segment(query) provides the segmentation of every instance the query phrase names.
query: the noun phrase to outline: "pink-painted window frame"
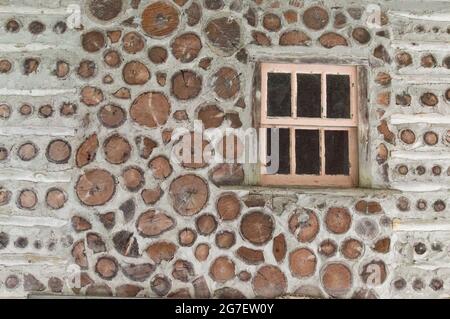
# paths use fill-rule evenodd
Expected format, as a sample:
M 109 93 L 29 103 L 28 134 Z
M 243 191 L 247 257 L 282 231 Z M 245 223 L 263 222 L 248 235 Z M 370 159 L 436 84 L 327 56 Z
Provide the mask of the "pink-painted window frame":
M 290 167 L 291 171 L 289 175 L 281 174 L 270 175 L 266 173 L 266 166 L 261 163 L 260 172 L 261 176 L 260 183 L 266 186 L 273 185 L 327 187 L 354 187 L 358 185 L 358 100 L 357 66 L 346 66 L 311 64 L 289 64 L 261 63 L 261 103 L 260 122 L 261 128 L 286 128 L 290 130 Z M 312 129 L 320 131 L 320 143 L 321 175 L 296 175 L 295 133 L 296 129 Z M 322 74 L 322 118 L 297 118 L 297 73 Z M 324 134 L 325 130 L 343 130 L 348 131 L 349 141 L 349 175 L 325 175 L 325 159 Z M 291 117 L 267 117 L 267 82 L 269 73 L 291 73 Z M 349 75 L 350 81 L 350 119 L 336 119 L 326 118 L 327 110 L 327 101 L 326 78 L 327 74 Z M 266 156 L 266 130 L 261 130 L 260 147 L 262 156 Z

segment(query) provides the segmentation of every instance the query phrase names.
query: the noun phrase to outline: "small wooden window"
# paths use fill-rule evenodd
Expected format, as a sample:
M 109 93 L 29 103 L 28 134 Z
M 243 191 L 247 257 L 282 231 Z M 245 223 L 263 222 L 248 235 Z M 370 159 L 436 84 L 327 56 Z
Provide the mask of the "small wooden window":
M 262 84 L 261 111 L 261 153 L 263 157 L 261 169 L 261 185 L 290 185 L 313 186 L 350 187 L 356 186 L 358 181 L 358 115 L 357 68 L 352 66 L 293 64 L 278 64 L 262 63 L 261 68 Z M 277 172 L 269 172 L 272 151 L 271 136 L 274 129 L 278 129 L 279 141 L 278 153 L 279 163 Z

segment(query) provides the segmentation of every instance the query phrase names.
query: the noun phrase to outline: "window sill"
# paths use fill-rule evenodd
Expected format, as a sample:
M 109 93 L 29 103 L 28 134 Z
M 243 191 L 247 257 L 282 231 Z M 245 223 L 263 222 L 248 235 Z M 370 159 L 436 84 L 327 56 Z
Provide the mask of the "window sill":
M 357 188 L 343 188 L 321 187 L 312 188 L 314 187 L 289 186 L 285 187 L 277 186 L 266 186 L 238 185 L 236 186 L 221 186 L 219 189 L 231 191 L 245 191 L 251 193 L 265 193 L 269 192 L 274 195 L 298 194 L 315 195 L 313 194 L 322 195 L 328 195 L 348 197 L 362 197 L 371 195 L 375 195 L 379 196 L 386 195 L 400 194 L 401 192 L 397 190 L 389 189 L 363 188 L 355 187 Z

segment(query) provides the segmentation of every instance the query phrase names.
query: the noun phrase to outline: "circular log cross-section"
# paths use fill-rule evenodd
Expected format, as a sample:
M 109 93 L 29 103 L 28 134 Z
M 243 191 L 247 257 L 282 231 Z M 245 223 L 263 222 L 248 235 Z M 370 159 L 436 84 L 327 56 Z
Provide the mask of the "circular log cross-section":
M 162 156 L 158 156 L 150 161 L 148 165 L 148 166 L 152 172 L 154 178 L 158 180 L 163 180 L 170 176 L 172 173 L 173 169 L 171 165 L 169 160 L 166 157 Z
M 88 60 L 85 60 L 81 61 L 77 70 L 77 73 L 81 78 L 86 79 L 90 78 L 94 76 L 96 71 L 96 65 L 94 61 Z
M 258 211 L 249 213 L 242 218 L 240 228 L 241 233 L 244 238 L 250 242 L 255 245 L 260 246 L 266 243 L 271 239 L 274 228 L 274 222 L 271 216 Z
M 157 64 L 161 64 L 165 63 L 168 57 L 168 53 L 166 49 L 164 47 L 156 46 L 151 48 L 148 51 L 148 57 L 152 63 Z
M 138 191 L 145 183 L 144 172 L 138 167 L 128 167 L 123 171 L 122 176 L 124 183 L 125 186 L 129 191 L 134 192 Z
M 127 116 L 125 110 L 118 106 L 111 104 L 109 104 L 104 106 L 100 109 L 98 113 L 98 117 L 100 121 L 105 127 L 110 128 L 116 128 L 121 126 L 126 120 Z
M 77 195 L 80 201 L 84 204 L 88 206 L 99 206 L 103 205 L 109 201 L 113 196 L 115 192 L 116 185 L 114 177 L 106 170 L 96 169 L 87 171 L 84 175 L 81 175 L 75 187 Z
M 188 100 L 196 98 L 200 94 L 202 87 L 202 77 L 194 72 L 187 70 L 182 70 L 174 75 L 172 78 L 172 92 L 177 99 L 182 100 Z
M 61 209 L 67 201 L 67 197 L 65 193 L 61 190 L 56 188 L 53 188 L 48 191 L 46 195 L 46 204 L 52 209 Z
M 209 104 L 210 105 L 206 105 L 199 108 L 197 116 L 199 120 L 201 120 L 203 124 L 205 129 L 214 128 L 221 126 L 224 120 L 225 116 L 224 112 L 218 106 Z
M 327 229 L 331 232 L 335 234 L 342 234 L 347 232 L 350 228 L 351 223 L 352 219 L 350 214 L 346 208 L 342 208 L 332 207 L 328 211 L 325 217 L 325 222 Z
M 67 163 L 71 155 L 71 148 L 70 144 L 66 141 L 62 140 L 55 140 L 51 142 L 50 142 L 47 148 L 46 155 L 47 159 L 51 162 L 58 164 L 62 164 Z
M 200 235 L 207 236 L 213 233 L 217 228 L 217 222 L 214 216 L 210 214 L 206 214 L 199 216 L 196 220 L 196 228 Z
M 187 33 L 177 37 L 173 42 L 171 46 L 172 52 L 175 58 L 183 63 L 187 63 L 192 61 L 196 59 L 199 53 L 202 48 L 202 43 L 200 39 L 196 34 L 192 33 Z
M 117 134 L 111 136 L 105 141 L 103 146 L 106 159 L 109 163 L 114 164 L 122 164 L 126 162 L 130 158 L 131 154 L 131 146 L 129 142 L 123 137 Z
M 223 17 L 221 18 L 213 19 L 206 25 L 205 31 L 209 44 L 216 53 L 221 54 L 226 56 L 230 56 L 236 52 L 240 48 L 241 35 L 241 31 L 239 23 L 234 19 L 230 17 Z
M 235 265 L 233 261 L 227 257 L 223 256 L 219 257 L 212 262 L 210 269 L 210 275 L 213 280 L 220 283 L 224 283 L 234 278 L 235 276 Z
M 303 23 L 309 28 L 313 30 L 319 30 L 325 28 L 329 21 L 329 16 L 326 10 L 320 7 L 316 6 L 315 6 L 306 10 L 303 14 Z
M 100 89 L 96 87 L 90 86 L 85 86 L 81 91 L 81 100 L 85 105 L 90 106 L 96 106 L 102 102 L 104 98 L 103 91 Z
M 287 279 L 283 272 L 279 268 L 271 265 L 267 265 L 260 268 L 257 272 L 253 279 L 252 283 L 253 289 L 255 293 L 258 297 L 267 298 L 273 298 L 281 296 L 286 293 L 287 287 Z
M 342 297 L 346 295 L 350 291 L 352 284 L 352 274 L 349 268 L 343 264 L 337 263 L 333 263 L 326 266 L 322 271 L 322 283 L 326 291 L 330 296 L 335 297 Z
M 180 21 L 179 17 L 179 13 L 176 8 L 162 1 L 158 1 L 146 7 L 143 12 L 141 19 L 142 23 L 142 28 L 147 35 L 151 37 L 161 38 L 166 37 L 176 30 L 178 26 Z
M 123 6 L 122 0 L 90 0 L 88 8 L 90 13 L 99 20 L 104 21 L 109 21 L 117 17 L 121 13 Z
M 132 61 L 127 63 L 124 67 L 122 71 L 123 78 L 126 83 L 130 85 L 142 85 L 148 82 L 150 78 L 151 74 L 147 67 L 142 63 L 138 61 Z
M 103 33 L 99 31 L 91 31 L 82 35 L 82 46 L 84 50 L 90 53 L 93 53 L 98 51 L 105 47 L 106 41 L 105 37 Z
M 119 52 L 115 50 L 110 50 L 106 52 L 103 57 L 104 62 L 110 67 L 113 68 L 117 68 L 121 65 L 122 61 L 122 58 Z
M 206 205 L 209 195 L 209 191 L 208 186 L 203 179 L 195 175 L 184 175 L 174 180 L 170 186 L 170 194 L 173 206 L 176 212 L 183 216 L 192 216 L 198 213 Z
M 118 264 L 114 257 L 102 257 L 100 258 L 99 258 L 95 266 L 95 270 L 98 275 L 102 278 L 108 280 L 110 280 L 115 277 L 118 271 Z
M 290 253 L 289 258 L 289 267 L 293 275 L 293 276 L 303 278 L 312 276 L 315 272 L 317 263 L 317 259 L 313 252 L 306 248 L 300 248 Z
M 235 194 L 226 194 L 222 196 L 221 196 L 217 202 L 217 211 L 222 220 L 227 221 L 229 221 L 237 219 L 239 215 L 241 210 L 241 206 L 240 202 L 238 198 Z
M 37 196 L 34 190 L 27 189 L 20 192 L 17 202 L 18 206 L 23 209 L 31 210 L 35 208 L 37 204 L 38 200 Z
M 167 98 L 164 94 L 156 92 L 148 92 L 142 94 L 136 98 L 132 105 L 130 109 L 130 113 L 131 117 L 134 121 L 140 125 L 148 127 L 153 128 L 164 125 L 167 121 L 169 116 L 171 107 L 169 102 Z
M 364 247 L 363 243 L 358 240 L 350 238 L 349 238 L 342 243 L 340 250 L 343 256 L 348 259 L 350 260 L 354 260 L 359 258 L 363 253 L 364 249 Z
M 227 67 L 223 67 L 216 72 L 214 76 L 214 90 L 217 95 L 221 98 L 226 100 L 231 99 L 236 96 L 240 89 L 240 83 L 239 74 L 233 68 Z
M 24 161 L 30 161 L 36 157 L 38 153 L 38 149 L 37 148 L 33 143 L 29 142 L 22 144 L 19 148 L 17 153 L 20 159 Z
M 122 40 L 123 44 L 123 47 L 124 51 L 130 54 L 135 54 L 143 50 L 145 46 L 145 41 L 141 35 L 139 33 L 135 32 L 130 32 L 126 34 L 125 34 Z
M 316 237 L 319 231 L 320 226 L 319 225 L 319 221 L 316 214 L 312 211 L 307 210 L 302 212 L 298 212 L 291 216 L 289 220 L 289 229 L 291 233 L 296 234 L 298 241 L 304 243 L 313 241 Z

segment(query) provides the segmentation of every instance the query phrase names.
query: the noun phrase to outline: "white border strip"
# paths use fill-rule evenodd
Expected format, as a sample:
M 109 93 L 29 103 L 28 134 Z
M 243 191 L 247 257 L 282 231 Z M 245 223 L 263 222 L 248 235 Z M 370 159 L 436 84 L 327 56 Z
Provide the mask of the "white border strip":
M 67 127 L 53 127 L 33 126 L 25 127 L 8 126 L 4 127 L 0 127 L 0 136 L 75 136 L 76 130 L 75 128 Z
M 24 7 L 26 6 L 19 7 L 13 6 L 15 7 L 9 6 L 0 6 L 0 14 L 15 14 L 36 15 L 67 15 L 71 13 L 68 13 L 66 8 L 46 8 Z
M 72 178 L 72 170 L 68 171 L 56 172 L 35 172 L 17 168 L 8 168 L 4 169 L 0 169 L 0 181 L 21 181 L 39 183 L 70 183 Z
M 0 215 L 0 225 L 3 226 L 27 227 L 38 227 L 36 226 L 44 227 L 48 227 L 57 228 L 62 227 L 68 224 L 68 221 L 60 219 L 49 217 L 40 217 L 22 216 L 18 216 Z
M 0 95 L 7 96 L 31 96 L 35 97 L 50 96 L 59 95 L 70 94 L 74 94 L 77 92 L 76 88 L 70 89 L 37 89 L 23 90 L 15 89 L 1 88 L 0 91 Z
M 450 116 L 446 116 L 441 114 L 433 113 L 428 114 L 418 114 L 414 115 L 408 114 L 396 114 L 392 115 L 390 120 L 391 124 L 395 125 L 406 124 L 418 124 L 422 123 L 429 124 L 450 124 Z

